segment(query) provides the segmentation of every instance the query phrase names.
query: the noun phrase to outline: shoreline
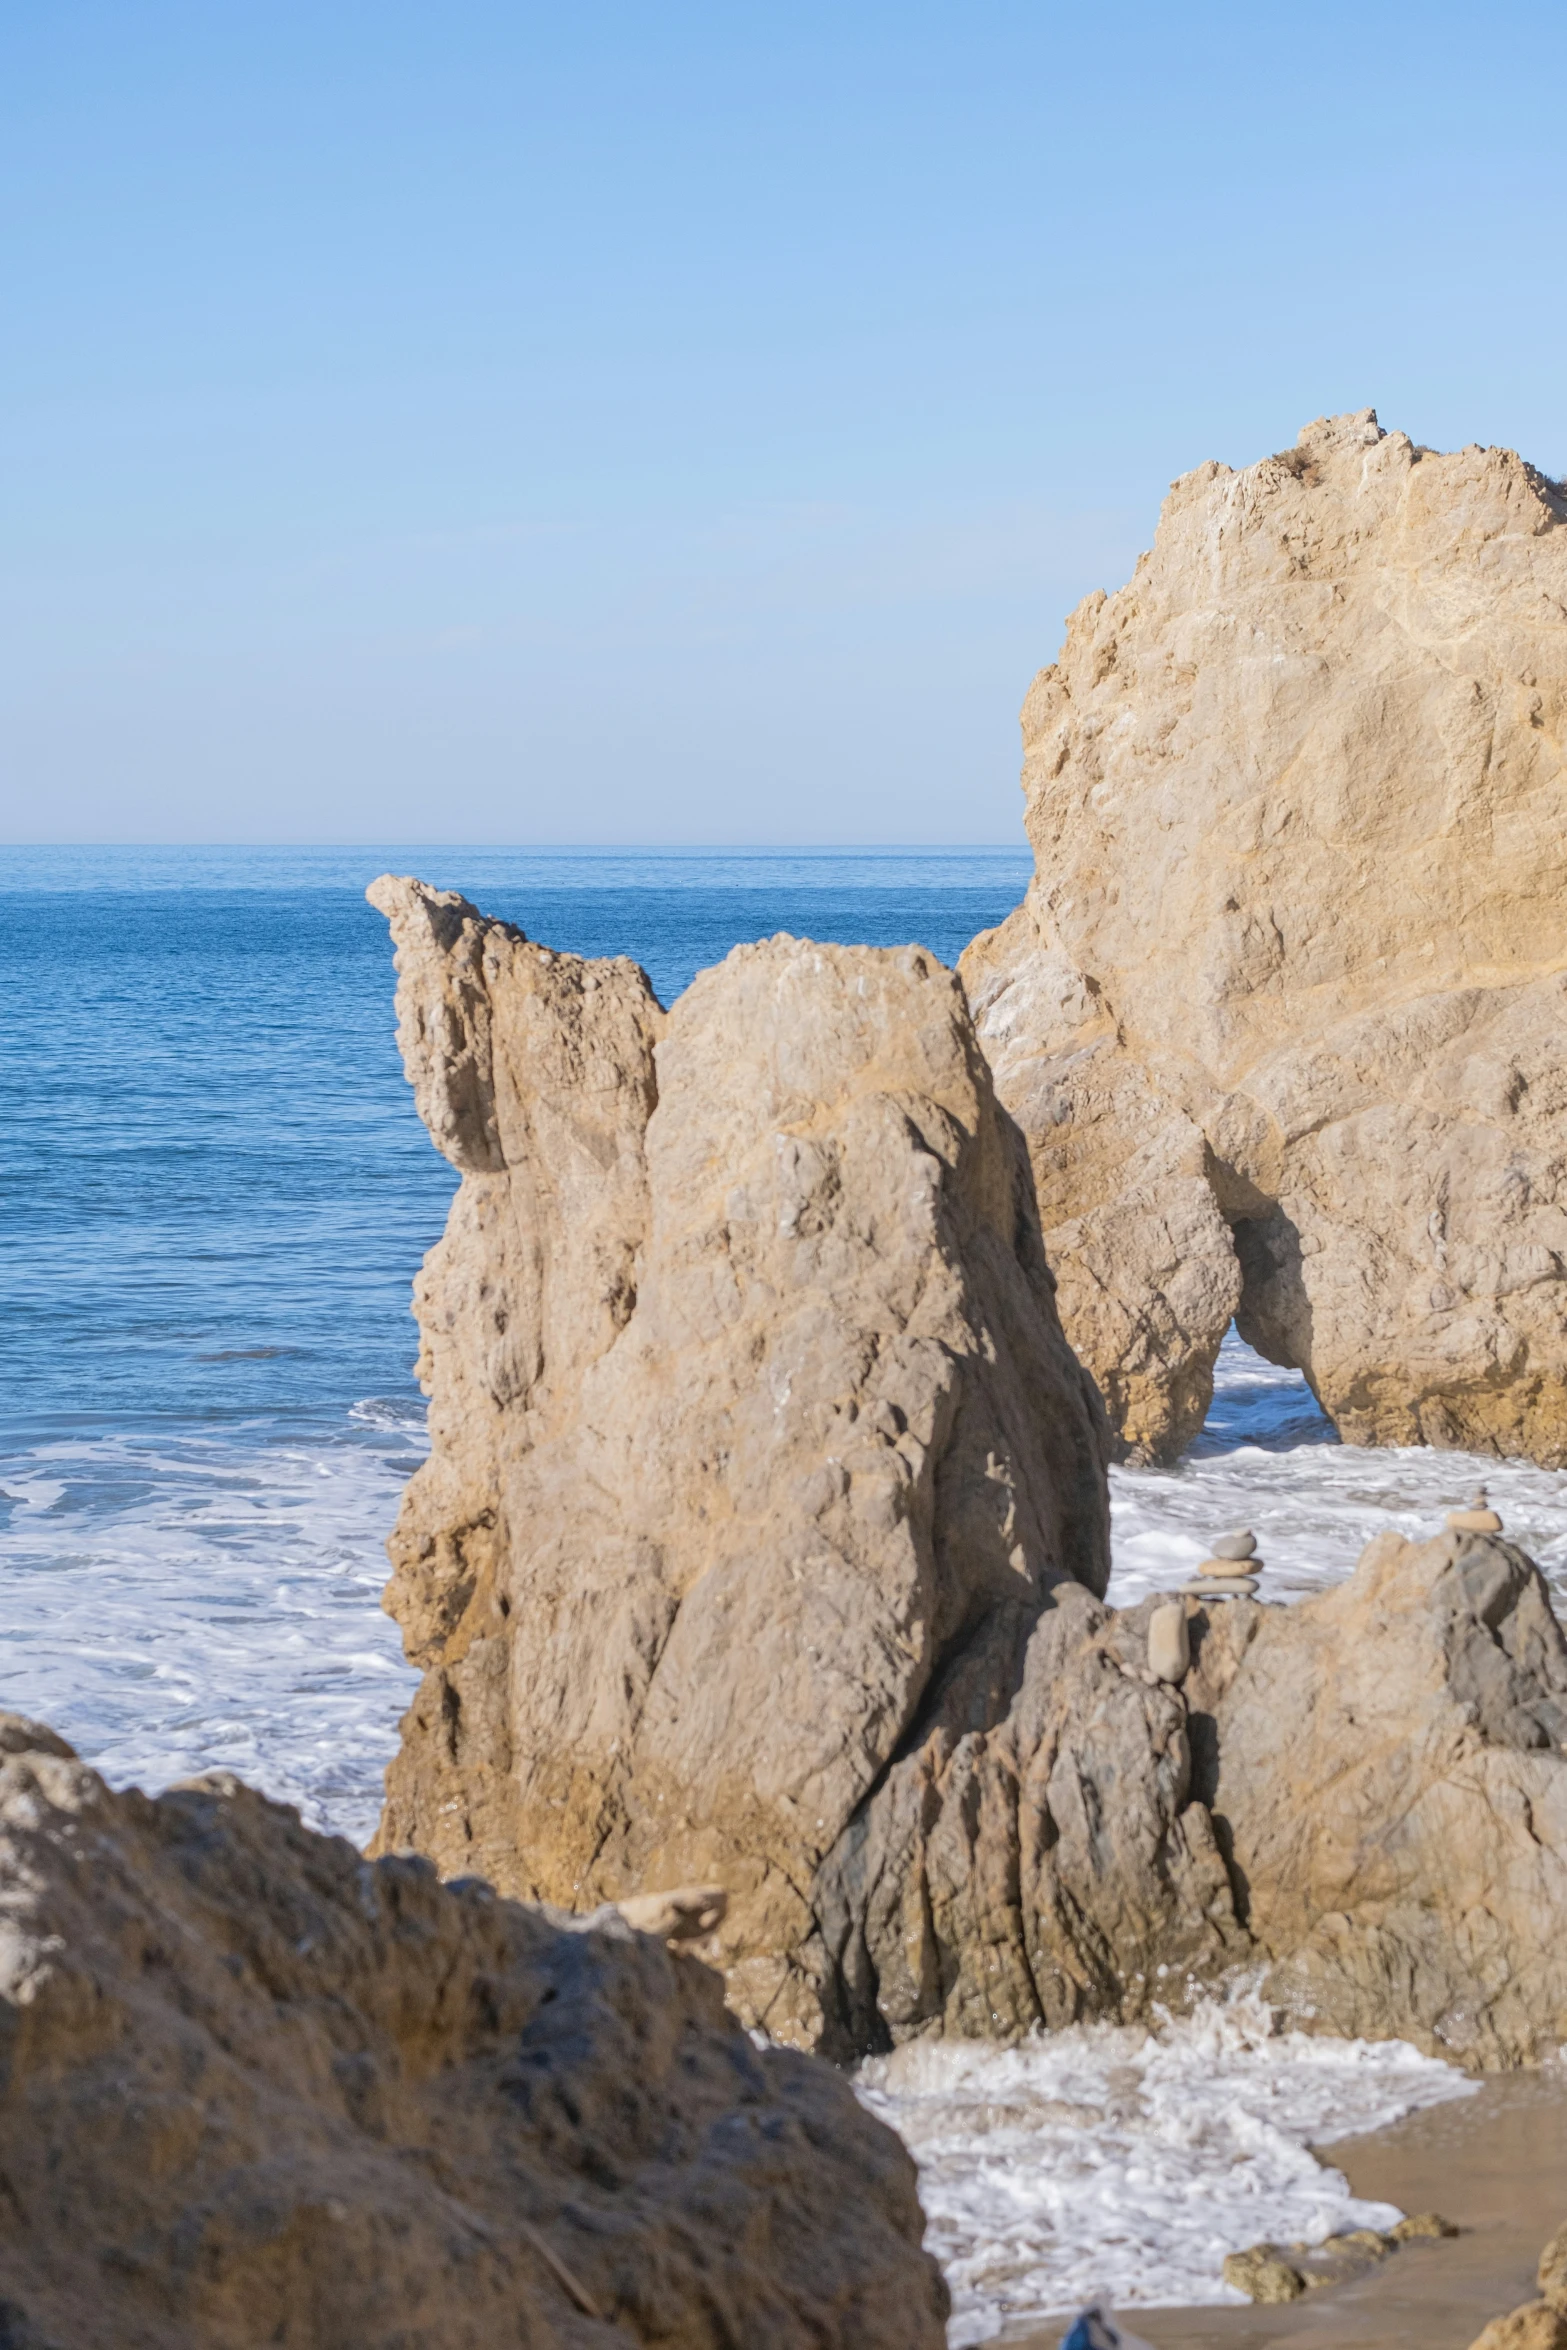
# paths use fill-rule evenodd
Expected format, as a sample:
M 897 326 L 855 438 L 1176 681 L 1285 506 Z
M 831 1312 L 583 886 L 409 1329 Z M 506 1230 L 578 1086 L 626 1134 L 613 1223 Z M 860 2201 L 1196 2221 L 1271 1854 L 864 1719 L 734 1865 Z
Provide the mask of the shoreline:
M 1534 2071 L 1486 2077 L 1474 2096 L 1425 2109 L 1381 2130 L 1317 2149 L 1320 2161 L 1346 2174 L 1356 2196 L 1393 2203 L 1406 2213 L 1439 2210 L 1463 2230 L 1455 2240 L 1410 2244 L 1355 2280 L 1282 2306 L 1129 2307 L 1117 2315 L 1157 2350 L 1256 2350 L 1274 2342 L 1294 2341 L 1319 2350 L 1467 2350 L 1489 2319 L 1536 2297 L 1535 2271 L 1542 2246 L 1567 2216 L 1567 2064 L 1558 2061 Z M 995 2337 L 1006 2350 L 1055 2350 L 1071 2318 L 1063 2316 Z

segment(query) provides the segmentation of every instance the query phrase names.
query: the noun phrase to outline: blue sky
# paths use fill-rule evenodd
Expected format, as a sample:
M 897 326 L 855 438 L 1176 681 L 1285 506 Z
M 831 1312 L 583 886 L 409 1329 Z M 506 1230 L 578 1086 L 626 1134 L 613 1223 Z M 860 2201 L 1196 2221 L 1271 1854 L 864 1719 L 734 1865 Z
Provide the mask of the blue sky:
M 13 840 L 1004 841 L 1018 837 L 1016 707 L 1080 595 L 1126 577 L 1171 477 L 1210 456 L 1250 462 L 1320 413 L 1367 404 L 1429 444 L 1499 441 L 1567 470 L 1562 247 L 1567 13 L 1558 5 L 1074 6 L 863 4 L 569 6 L 205 0 L 202 6 L 0 0 L 0 835 Z

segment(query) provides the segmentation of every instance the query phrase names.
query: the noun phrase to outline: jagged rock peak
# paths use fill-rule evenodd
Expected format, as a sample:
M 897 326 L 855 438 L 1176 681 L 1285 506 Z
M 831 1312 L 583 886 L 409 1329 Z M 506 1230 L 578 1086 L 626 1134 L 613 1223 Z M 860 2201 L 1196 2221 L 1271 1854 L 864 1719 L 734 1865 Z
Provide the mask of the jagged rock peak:
M 417 882 L 387 878 L 372 889 L 398 944 L 400 1038 L 421 1111 L 464 1180 L 416 1289 L 433 1456 L 410 1484 L 393 1542 L 389 1603 L 426 1675 L 390 1776 L 381 1841 L 572 1907 L 696 1882 L 724 1886 L 730 1907 L 714 1943 L 741 2013 L 801 2042 L 819 2042 L 845 2004 L 814 1888 L 878 1781 L 907 1743 L 1001 1717 L 1031 1631 L 1064 1578 L 1103 1591 L 1108 1565 L 1103 1422 L 1091 1387 L 1060 1335 L 1022 1138 L 998 1104 L 957 977 L 921 948 L 849 949 L 782 937 L 737 949 L 664 1012 L 635 966 L 565 957 Z
M 1024 795 L 1037 872 L 1024 907 L 967 951 L 962 968 L 1001 1094 L 1027 1134 L 1064 1324 L 1133 1457 L 1171 1457 L 1202 1422 L 1216 1349 L 1231 1316 L 1272 1360 L 1302 1368 L 1347 1438 L 1432 1442 L 1567 1461 L 1567 1207 L 1560 1184 L 1567 1106 L 1559 1046 L 1567 997 L 1567 507 L 1562 488 L 1508 449 L 1424 450 L 1365 410 L 1307 425 L 1294 448 L 1237 471 L 1209 462 L 1172 485 L 1153 546 L 1125 588 L 1085 599 L 1024 703 Z

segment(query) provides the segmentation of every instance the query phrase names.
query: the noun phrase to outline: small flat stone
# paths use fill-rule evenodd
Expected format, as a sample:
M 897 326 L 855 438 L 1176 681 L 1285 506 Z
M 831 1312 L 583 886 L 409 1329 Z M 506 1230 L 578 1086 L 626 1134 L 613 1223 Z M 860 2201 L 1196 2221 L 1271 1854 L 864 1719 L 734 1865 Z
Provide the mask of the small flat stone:
M 1228 1562 L 1239 1562 L 1250 1558 L 1256 1553 L 1257 1541 L 1254 1533 L 1245 1528 L 1222 1535 L 1213 1542 L 1212 1551 L 1214 1558 Z
M 1197 1571 L 1201 1577 L 1230 1577 L 1260 1574 L 1265 1564 L 1263 1560 L 1254 1556 L 1241 1561 L 1231 1561 L 1214 1556 L 1202 1562 Z
M 727 1914 L 728 1891 L 717 1885 L 686 1885 L 671 1889 L 633 1896 L 615 1905 L 628 1923 L 637 1929 L 672 1942 L 698 1940 L 714 1930 Z
M 1423 2239 L 1456 2237 L 1460 2232 L 1458 2226 L 1438 2213 L 1427 2212 L 1400 2219 L 1389 2232 L 1394 2239 L 1400 2243 Z
M 1500 1533 L 1503 1529 L 1501 1517 L 1489 1508 L 1469 1508 L 1448 1513 L 1445 1522 L 1447 1531 L 1486 1534 Z
M 1177 1588 L 1182 1596 L 1193 1596 L 1203 1599 L 1250 1596 L 1256 1592 L 1258 1585 L 1254 1577 L 1232 1575 L 1227 1577 L 1207 1576 L 1200 1580 L 1187 1583 Z

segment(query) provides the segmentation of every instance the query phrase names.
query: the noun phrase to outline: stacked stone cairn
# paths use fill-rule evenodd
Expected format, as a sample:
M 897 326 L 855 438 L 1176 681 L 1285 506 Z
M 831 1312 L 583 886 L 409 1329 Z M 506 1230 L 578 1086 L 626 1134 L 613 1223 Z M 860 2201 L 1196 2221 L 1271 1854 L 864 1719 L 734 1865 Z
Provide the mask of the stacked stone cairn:
M 1192 1597 L 1204 1602 L 1253 1596 L 1264 1562 L 1256 1556 L 1256 1536 L 1248 1529 L 1238 1529 L 1220 1537 L 1212 1544 L 1212 1554 L 1199 1567 L 1196 1578 L 1178 1587 L 1178 1595 L 1154 1610 L 1148 1624 L 1148 1670 L 1155 1679 L 1178 1684 L 1190 1667 L 1191 1653 L 1185 1600 Z
M 1198 1566 L 1197 1578 L 1179 1587 L 1184 1596 L 1195 1596 L 1205 1600 L 1229 1597 L 1250 1597 L 1255 1594 L 1264 1562 L 1258 1557 L 1256 1535 L 1248 1529 L 1238 1529 L 1220 1536 L 1212 1544 L 1212 1555 Z
M 1153 1679 L 1178 1685 L 1190 1668 L 1191 1651 L 1185 1600 L 1195 1599 L 1201 1602 L 1254 1597 L 1265 1562 L 1257 1555 L 1257 1537 L 1251 1529 L 1235 1529 L 1213 1540 L 1210 1556 L 1201 1563 L 1194 1578 L 1178 1586 L 1175 1596 L 1155 1609 L 1149 1619 L 1147 1638 L 1148 1672 Z M 1446 1532 L 1460 1534 L 1495 1535 L 1502 1532 L 1502 1518 L 1490 1507 L 1486 1487 L 1477 1486 L 1467 1506 L 1446 1513 Z
M 1451 1533 L 1497 1534 L 1503 1530 L 1503 1520 L 1489 1505 L 1486 1486 L 1482 1485 L 1476 1488 L 1468 1506 L 1448 1513 L 1445 1522 L 1446 1530 Z

